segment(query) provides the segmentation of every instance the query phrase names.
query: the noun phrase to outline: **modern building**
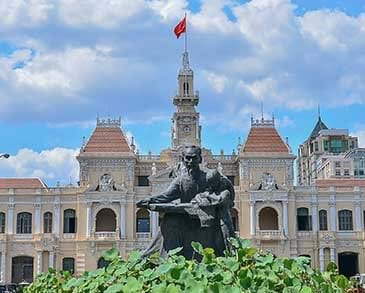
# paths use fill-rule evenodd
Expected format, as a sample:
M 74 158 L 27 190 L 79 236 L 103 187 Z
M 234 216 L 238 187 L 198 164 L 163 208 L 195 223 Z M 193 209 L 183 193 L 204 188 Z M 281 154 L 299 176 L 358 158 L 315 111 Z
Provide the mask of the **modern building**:
M 328 129 L 326 125 L 322 121 L 320 115 L 316 124 L 312 132 L 306 141 L 299 146 L 297 162 L 297 181 L 298 185 L 313 185 L 316 179 L 318 179 L 318 167 L 320 166 L 323 159 L 322 155 L 329 156 L 335 156 L 343 154 L 358 147 L 358 141 L 356 137 L 350 136 L 347 129 Z
M 138 154 L 132 142 L 128 141 L 122 129 L 120 119 L 97 119 L 95 130 L 81 148 L 77 157 L 80 167 L 80 181 L 78 187 L 48 187 L 40 179 L 0 178 L 0 281 L 4 283 L 32 281 L 37 274 L 50 268 L 67 269 L 78 275 L 106 264 L 101 257 L 103 251 L 116 246 L 124 257 L 133 250 L 145 248 L 158 231 L 159 214 L 135 207 L 136 201 L 165 190 L 171 180 L 169 174 L 179 158 L 179 145 L 188 142 L 203 146 L 203 159 L 202 168 L 216 168 L 234 183 L 236 194 L 235 206 L 232 212 L 237 233 L 240 237 L 250 239 L 255 246 L 273 251 L 274 255 L 292 257 L 303 255 L 310 257 L 312 266 L 323 270 L 330 261 L 338 263 L 340 271 L 350 276 L 358 272 L 365 273 L 364 229 L 365 221 L 365 180 L 360 178 L 364 175 L 364 150 L 357 149 L 357 139 L 340 130 L 328 130 L 320 119 L 312 135 L 300 148 L 297 163 L 301 173 L 298 186 L 294 185 L 294 162 L 296 158 L 286 141 L 282 139 L 275 127 L 275 119 L 251 119 L 251 127 L 244 143 L 239 145 L 232 154 L 213 154 L 201 140 L 201 129 L 197 107 L 201 97 L 194 90 L 194 76 L 189 64 L 188 53 L 184 53 L 182 67 L 178 75 L 178 94 L 172 99 L 176 109 L 172 116 L 171 147 L 164 149 L 158 154 Z M 342 160 L 347 163 L 347 157 L 353 158 L 349 172 L 360 176 L 341 177 L 329 176 L 315 180 L 309 179 L 312 173 L 311 166 L 327 150 L 333 154 L 348 151 Z

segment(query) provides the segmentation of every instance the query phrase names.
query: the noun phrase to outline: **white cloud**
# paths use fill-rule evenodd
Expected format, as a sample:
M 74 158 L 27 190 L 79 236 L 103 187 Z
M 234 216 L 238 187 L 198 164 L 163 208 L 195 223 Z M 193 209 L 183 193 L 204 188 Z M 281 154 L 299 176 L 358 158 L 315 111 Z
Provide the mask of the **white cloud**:
M 1 120 L 44 121 L 55 124 L 87 122 L 98 113 L 122 115 L 124 121 L 155 121 L 153 117 L 170 117 L 172 109 L 170 97 L 176 85 L 176 73 L 178 69 L 181 40 L 176 41 L 172 31 L 173 26 L 182 16 L 188 4 L 186 0 L 117 1 L 113 0 L 95 0 L 23 1 L 1 1 L 0 10 L 5 17 L 0 20 L 6 26 L 0 33 L 0 37 L 13 43 L 19 49 L 12 56 L 0 57 L 0 95 L 2 103 L 0 114 Z M 201 108 L 205 113 L 206 121 L 217 121 L 231 127 L 243 125 L 238 119 L 247 119 L 242 113 L 243 109 L 257 108 L 261 100 L 275 113 L 276 109 L 308 109 L 316 107 L 318 103 L 335 107 L 365 103 L 365 14 L 351 16 L 342 12 L 326 10 L 309 11 L 301 16 L 296 15 L 294 6 L 290 0 L 254 0 L 244 3 L 228 0 L 203 0 L 198 12 L 187 11 L 190 30 L 189 43 L 192 58 L 191 65 L 195 73 L 195 89 L 199 90 L 202 98 Z M 237 123 L 232 123 L 223 117 L 237 117 Z M 203 103 L 204 96 L 209 97 L 209 105 Z M 229 8 L 234 17 L 229 18 L 226 13 Z M 222 118 L 217 117 L 216 108 L 220 111 Z M 19 62 L 25 65 L 14 69 Z
M 0 160 L 0 175 L 4 176 L 5 173 L 7 177 L 38 177 L 47 182 L 47 180 L 51 180 L 52 182 L 59 181 L 64 184 L 69 183 L 69 177 L 74 184 L 78 181 L 79 166 L 75 156 L 79 153 L 79 149 L 53 148 L 55 149 L 45 150 L 38 152 L 28 149 L 20 149 L 17 154 L 6 159 Z M 67 182 L 63 181 L 67 180 Z
M 35 26 L 40 24 L 48 19 L 49 11 L 53 9 L 53 4 L 51 1 L 43 0 L 13 0 L 9 1 L 5 0 L 0 2 L 0 16 L 1 14 L 0 23 L 1 26 L 11 26 L 15 25 L 20 26 Z
M 213 72 L 208 71 L 204 71 L 202 72 L 209 83 L 212 87 L 218 94 L 222 93 L 229 82 L 228 78 L 226 76 L 217 74 Z
M 117 0 L 59 0 L 59 16 L 62 21 L 71 26 L 87 26 L 89 25 L 108 28 L 116 27 L 131 18 L 139 14 L 146 6 L 145 2 L 142 0 Z

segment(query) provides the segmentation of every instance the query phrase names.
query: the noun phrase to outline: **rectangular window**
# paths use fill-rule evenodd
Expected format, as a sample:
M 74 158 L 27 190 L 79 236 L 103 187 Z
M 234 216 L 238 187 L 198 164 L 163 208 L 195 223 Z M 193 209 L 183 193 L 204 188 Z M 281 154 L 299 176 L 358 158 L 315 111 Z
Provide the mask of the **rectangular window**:
M 318 143 L 319 142 L 315 142 L 315 151 L 318 151 L 319 150 Z
M 341 170 L 336 170 L 335 173 L 336 178 L 337 177 L 341 176 Z
M 328 151 L 329 149 L 329 144 L 328 140 L 324 140 L 323 143 L 323 147 L 324 151 Z
M 336 168 L 340 168 L 341 166 L 341 162 L 339 161 L 335 161 L 335 166 Z
M 75 266 L 75 262 L 74 258 L 68 257 L 67 258 L 63 258 L 62 265 L 62 270 L 67 271 L 69 271 L 72 275 L 74 272 Z
M 148 176 L 138 176 L 138 183 L 137 181 L 138 186 L 147 186 L 151 185 L 149 183 Z
M 350 176 L 349 169 L 345 169 L 344 172 L 344 176 Z

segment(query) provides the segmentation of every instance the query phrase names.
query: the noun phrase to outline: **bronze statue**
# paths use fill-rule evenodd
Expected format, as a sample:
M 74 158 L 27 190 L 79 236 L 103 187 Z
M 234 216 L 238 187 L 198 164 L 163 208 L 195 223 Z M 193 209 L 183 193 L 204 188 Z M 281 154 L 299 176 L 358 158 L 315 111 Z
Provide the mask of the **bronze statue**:
M 230 181 L 216 170 L 212 170 L 205 172 L 200 169 L 199 165 L 202 161 L 201 148 L 196 146 L 190 145 L 184 147 L 182 155 L 182 164 L 177 168 L 179 172 L 173 172 L 177 175 L 166 191 L 161 194 L 150 197 L 137 202 L 137 207 L 144 207 L 154 211 L 163 212 L 164 214 L 160 227 L 159 233 L 145 253 L 150 254 L 158 249 L 163 257 L 168 251 L 178 247 L 183 247 L 182 254 L 189 259 L 193 256 L 193 250 L 191 246 L 192 241 L 200 242 L 205 247 L 210 247 L 214 249 L 217 255 L 223 255 L 224 250 L 228 248 L 227 237 L 235 237 L 230 211 L 234 203 L 234 189 Z

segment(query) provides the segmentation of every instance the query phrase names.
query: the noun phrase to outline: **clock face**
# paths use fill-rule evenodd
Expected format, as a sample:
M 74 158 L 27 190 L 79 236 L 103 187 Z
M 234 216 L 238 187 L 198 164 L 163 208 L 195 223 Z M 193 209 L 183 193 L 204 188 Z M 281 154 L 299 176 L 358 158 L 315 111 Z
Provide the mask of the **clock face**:
M 184 126 L 183 131 L 184 129 L 185 134 L 186 133 L 190 132 L 190 127 L 188 126 Z

